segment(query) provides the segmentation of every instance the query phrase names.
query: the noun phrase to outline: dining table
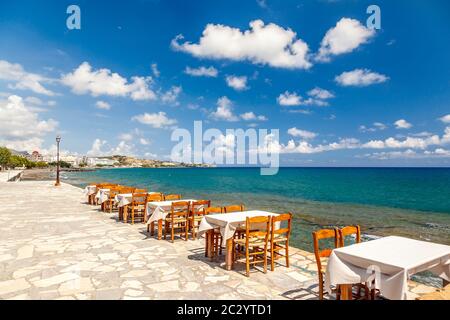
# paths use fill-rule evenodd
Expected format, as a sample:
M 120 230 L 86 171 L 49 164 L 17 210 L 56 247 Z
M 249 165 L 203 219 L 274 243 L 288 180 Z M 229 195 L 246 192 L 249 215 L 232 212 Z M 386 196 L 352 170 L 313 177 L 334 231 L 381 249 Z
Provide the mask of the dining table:
M 233 238 L 238 227 L 245 227 L 247 217 L 266 216 L 278 216 L 278 214 L 260 210 L 251 210 L 249 211 L 244 211 L 228 213 L 205 215 L 201 221 L 199 228 L 199 235 L 206 233 L 206 248 L 207 256 L 211 257 L 212 253 L 212 240 L 214 229 L 219 229 L 222 237 L 226 242 L 225 269 L 232 270 L 233 266 Z
M 423 271 L 428 271 L 441 278 L 446 282 L 450 281 L 450 246 L 435 243 L 396 236 L 389 236 L 340 248 L 333 249 L 327 264 L 324 285 L 326 291 L 331 292 L 331 286 L 341 286 L 341 299 L 351 299 L 351 284 L 366 283 L 378 291 L 384 298 L 395 300 L 407 300 L 408 279 L 413 275 Z
M 126 213 L 127 207 L 130 203 L 131 205 L 133 193 L 124 193 L 122 194 L 117 194 L 114 198 L 115 205 L 117 206 L 119 213 L 119 220 L 124 220 L 125 224 L 127 221 L 127 215 L 123 215 L 125 211 Z M 156 192 L 148 192 L 149 195 L 158 193 Z
M 162 224 L 163 222 L 171 211 L 172 203 L 177 202 L 187 202 L 192 203 L 198 200 L 192 199 L 181 199 L 179 200 L 174 200 L 160 201 L 148 202 L 147 204 L 145 221 L 147 225 L 151 226 L 151 235 L 154 235 L 154 224 L 157 223 L 158 225 L 158 240 L 161 240 L 162 236 Z

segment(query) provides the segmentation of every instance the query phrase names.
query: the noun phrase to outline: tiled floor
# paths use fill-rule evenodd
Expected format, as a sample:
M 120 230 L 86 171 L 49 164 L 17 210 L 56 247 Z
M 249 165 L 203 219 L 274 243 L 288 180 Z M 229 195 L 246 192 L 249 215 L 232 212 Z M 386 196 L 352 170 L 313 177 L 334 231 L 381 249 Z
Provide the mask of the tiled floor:
M 84 203 L 85 199 L 81 190 L 66 184 L 56 189 L 51 182 L 31 182 L 0 183 L 0 285 L 0 299 L 237 299 L 317 299 L 317 283 L 316 266 L 313 254 L 293 248 L 291 252 L 291 268 L 286 268 L 279 264 L 274 272 L 263 273 L 255 269 L 248 278 L 243 275 L 243 266 L 238 265 L 234 271 L 224 271 L 223 261 L 212 262 L 204 256 L 204 239 L 170 242 L 150 238 L 142 224 L 130 225 L 116 221 L 116 214 L 106 214 Z M 411 297 L 436 289 L 411 283 L 412 289 Z

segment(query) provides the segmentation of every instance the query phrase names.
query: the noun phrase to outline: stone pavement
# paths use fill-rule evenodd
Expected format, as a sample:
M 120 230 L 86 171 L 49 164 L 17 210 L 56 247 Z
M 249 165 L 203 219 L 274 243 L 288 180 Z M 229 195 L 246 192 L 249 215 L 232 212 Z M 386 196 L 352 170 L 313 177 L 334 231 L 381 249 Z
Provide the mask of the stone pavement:
M 174 243 L 149 237 L 143 224 L 124 224 L 116 220 L 117 214 L 100 213 L 97 208 L 86 204 L 81 189 L 65 184 L 58 188 L 48 181 L 29 181 L 16 183 L 0 183 L 0 299 L 234 299 L 317 299 L 317 285 L 316 266 L 313 254 L 293 248 L 291 252 L 291 267 L 277 266 L 275 271 L 265 274 L 257 270 L 252 270 L 250 278 L 245 277 L 243 266 L 239 265 L 232 271 L 223 270 L 224 261 L 212 262 L 204 256 L 204 240 L 179 240 Z M 431 292 L 434 288 L 411 283 L 412 289 L 419 293 Z M 411 298 L 417 296 L 412 292 Z

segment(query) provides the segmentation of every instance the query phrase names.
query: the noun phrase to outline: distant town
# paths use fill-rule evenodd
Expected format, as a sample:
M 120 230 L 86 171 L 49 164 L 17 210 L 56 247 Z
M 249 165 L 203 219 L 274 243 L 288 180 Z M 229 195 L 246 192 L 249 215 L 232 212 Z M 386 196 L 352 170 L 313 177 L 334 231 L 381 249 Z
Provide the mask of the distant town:
M 146 159 L 139 159 L 129 156 L 118 155 L 93 157 L 89 156 L 69 155 L 59 155 L 60 166 L 64 169 L 81 169 L 116 168 L 153 168 L 176 167 L 211 167 L 211 165 L 202 164 L 184 163 L 169 161 Z M 7 168 L 23 169 L 28 168 L 55 166 L 57 162 L 57 155 L 43 155 L 38 151 L 34 151 L 30 153 L 26 151 L 19 151 L 0 147 L 0 167 Z

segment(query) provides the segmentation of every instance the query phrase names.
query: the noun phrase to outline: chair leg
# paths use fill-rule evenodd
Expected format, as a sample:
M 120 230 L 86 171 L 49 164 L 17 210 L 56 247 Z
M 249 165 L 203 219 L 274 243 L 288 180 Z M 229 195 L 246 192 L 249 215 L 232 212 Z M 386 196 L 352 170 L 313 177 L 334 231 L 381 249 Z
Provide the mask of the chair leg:
M 322 275 L 320 270 L 319 273 L 319 283 L 318 281 L 319 287 L 319 299 L 322 300 L 323 300 L 323 296 L 324 292 L 322 291 L 324 291 L 323 284 L 324 286 Z
M 263 256 L 264 262 L 264 273 L 267 273 L 267 250 L 268 252 L 267 243 L 264 247 L 264 252 Z
M 289 260 L 289 242 L 286 242 L 285 253 L 286 263 L 286 267 L 288 268 L 290 267 Z
M 250 262 L 249 249 L 247 245 L 245 249 L 246 251 L 246 276 L 249 277 L 250 275 Z
M 174 242 L 174 231 L 175 227 L 172 223 L 171 226 L 171 240 L 173 244 Z
M 274 271 L 274 263 L 275 265 L 274 260 L 275 262 L 274 253 L 274 249 L 275 243 L 271 243 L 271 271 Z

